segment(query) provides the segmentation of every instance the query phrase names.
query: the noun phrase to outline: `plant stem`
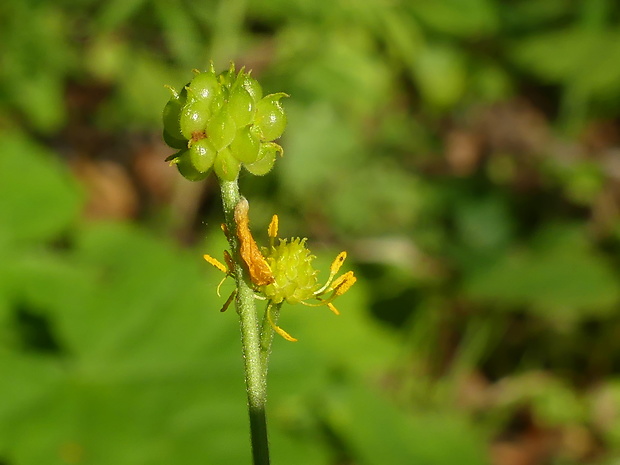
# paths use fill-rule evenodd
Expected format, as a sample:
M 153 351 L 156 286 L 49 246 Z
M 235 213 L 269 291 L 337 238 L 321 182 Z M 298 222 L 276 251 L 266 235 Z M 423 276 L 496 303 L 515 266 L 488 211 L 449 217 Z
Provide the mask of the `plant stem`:
M 254 293 L 248 283 L 249 279 L 238 254 L 239 244 L 236 234 L 236 225 L 234 219 L 234 210 L 241 197 L 239 191 L 237 180 L 233 181 L 220 181 L 225 221 L 228 232 L 228 238 L 234 263 L 237 290 L 236 299 L 236 306 L 240 319 L 241 339 L 244 362 L 246 386 L 248 402 L 253 460 L 254 465 L 266 465 L 270 464 L 265 410 L 266 398 L 266 369 L 263 365 L 261 349 L 261 333 L 255 305 Z

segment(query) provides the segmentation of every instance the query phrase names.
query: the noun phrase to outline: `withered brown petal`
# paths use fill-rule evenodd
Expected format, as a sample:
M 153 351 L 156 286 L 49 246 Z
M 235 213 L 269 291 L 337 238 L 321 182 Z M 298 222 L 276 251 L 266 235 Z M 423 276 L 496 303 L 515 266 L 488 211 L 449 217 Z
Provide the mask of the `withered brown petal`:
M 242 197 L 235 207 L 234 215 L 236 226 L 236 233 L 240 243 L 240 256 L 245 264 L 250 276 L 250 280 L 257 286 L 267 285 L 274 282 L 274 278 L 270 268 L 260 251 L 253 237 L 249 228 L 249 205 L 246 199 Z

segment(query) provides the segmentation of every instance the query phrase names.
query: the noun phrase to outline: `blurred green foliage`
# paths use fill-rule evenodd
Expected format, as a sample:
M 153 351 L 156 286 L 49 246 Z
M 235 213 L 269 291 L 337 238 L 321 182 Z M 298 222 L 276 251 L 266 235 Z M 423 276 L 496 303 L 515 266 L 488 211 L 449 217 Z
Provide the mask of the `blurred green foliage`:
M 267 178 L 240 180 L 251 202 L 254 231 L 260 237 L 272 213 L 280 214 L 282 235 L 305 235 L 321 261 L 346 248 L 361 279 L 339 305 L 341 317 L 319 309 L 284 308 L 281 323 L 301 340 L 296 345 L 277 340 L 270 375 L 269 413 L 274 464 L 351 464 L 420 463 L 432 465 L 511 463 L 499 452 L 517 446 L 526 455 L 533 437 L 549 438 L 544 456 L 528 455 L 531 464 L 611 464 L 620 459 L 620 270 L 620 40 L 620 9 L 614 0 L 566 0 L 272 1 L 111 0 L 107 2 L 8 0 L 0 4 L 0 412 L 0 465 L 79 464 L 248 463 L 249 443 L 235 312 L 218 313 L 223 300 L 214 293 L 220 277 L 200 259 L 201 253 L 219 254 L 223 247 L 216 185 L 207 184 L 200 195 L 188 195 L 181 183 L 158 195 L 139 181 L 153 175 L 134 161 L 142 151 L 159 166 L 167 154 L 160 143 L 161 111 L 170 93 L 162 86 L 187 83 L 192 68 L 204 69 L 212 58 L 220 71 L 232 60 L 251 69 L 267 91 L 285 90 L 289 126 L 282 141 L 286 153 Z M 85 212 L 97 191 L 79 168 L 84 161 L 112 163 L 134 181 L 141 204 L 132 221 L 89 221 Z M 182 222 L 184 237 L 207 237 L 182 246 L 173 236 Z M 188 219 L 180 222 L 171 212 L 181 204 Z
M 28 464 L 43 463 L 193 463 L 197 457 L 210 463 L 247 463 L 249 456 L 242 373 L 235 316 L 216 312 L 222 301 L 214 294 L 218 276 L 202 263 L 197 252 L 189 253 L 136 227 L 125 224 L 84 225 L 70 229 L 70 249 L 49 245 L 75 221 L 80 195 L 76 185 L 43 148 L 22 137 L 6 134 L 0 141 L 6 151 L 2 163 L 2 215 L 14 236 L 2 239 L 2 312 L 0 448 L 6 463 Z M 306 343 L 291 345 L 279 340 L 272 369 L 274 462 L 326 463 L 331 454 L 321 429 L 328 428 L 350 448 L 353 456 L 367 457 L 366 463 L 383 463 L 386 440 L 394 457 L 410 461 L 421 455 L 435 461 L 452 460 L 464 453 L 482 460 L 475 436 L 467 432 L 463 420 L 453 415 L 433 420 L 437 429 L 430 443 L 421 419 L 412 420 L 359 383 L 395 357 L 396 346 L 389 334 L 363 313 L 367 305 L 360 289 L 342 310 L 349 316 L 334 323 L 330 312 L 319 315 L 294 315 L 290 325 Z M 446 456 L 439 438 L 453 438 L 455 449 Z M 409 438 L 410 428 L 422 429 L 418 445 Z M 13 173 L 27 167 L 32 175 L 21 179 Z

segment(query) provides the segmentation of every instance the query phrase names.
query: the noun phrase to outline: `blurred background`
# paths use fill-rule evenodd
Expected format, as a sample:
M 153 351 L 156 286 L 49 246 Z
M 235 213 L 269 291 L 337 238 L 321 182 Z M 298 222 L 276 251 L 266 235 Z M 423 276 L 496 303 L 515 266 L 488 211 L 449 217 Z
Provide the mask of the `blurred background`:
M 244 464 L 250 462 L 247 418 L 236 314 L 219 312 L 231 282 L 216 296 L 220 275 L 200 258 L 204 252 L 220 258 L 226 243 L 219 229 L 222 216 L 217 182 L 189 183 L 163 161 L 172 151 L 161 140 L 161 111 L 170 94 L 164 84 L 179 88 L 212 59 L 220 72 L 232 61 L 251 70 L 267 92 L 287 91 L 288 128 L 281 141 L 286 154 L 266 178 L 241 175 L 241 189 L 250 200 L 253 229 L 260 243 L 272 213 L 279 213 L 281 237 L 306 236 L 322 270 L 343 249 L 360 280 L 339 302 L 339 318 L 324 308 L 284 307 L 280 324 L 300 342 L 276 340 L 270 373 L 269 410 L 273 463 L 304 465 L 527 465 L 620 464 L 620 5 L 613 0 L 221 0 L 55 0 L 4 0 L 0 6 L 0 465 Z

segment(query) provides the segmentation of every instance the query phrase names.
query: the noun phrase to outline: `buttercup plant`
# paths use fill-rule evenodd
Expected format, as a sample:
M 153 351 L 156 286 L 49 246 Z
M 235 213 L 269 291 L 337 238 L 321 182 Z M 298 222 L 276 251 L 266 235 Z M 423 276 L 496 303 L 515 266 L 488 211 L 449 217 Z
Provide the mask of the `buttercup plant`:
M 222 229 L 228 240 L 230 251 L 224 251 L 224 263 L 205 253 L 204 259 L 235 281 L 235 289 L 222 306 L 223 312 L 234 302 L 240 321 L 241 337 L 249 411 L 253 461 L 255 465 L 270 464 L 265 411 L 268 363 L 275 332 L 291 343 L 297 340 L 276 324 L 284 303 L 305 305 L 312 307 L 325 306 L 338 316 L 333 301 L 347 291 L 357 280 L 351 270 L 336 277 L 345 260 L 347 252 L 341 252 L 332 263 L 327 281 L 321 285 L 312 263 L 315 258 L 307 247 L 305 238 L 278 239 L 278 216 L 274 215 L 268 228 L 269 246 L 260 248 L 252 236 L 249 224 L 249 203 L 239 192 L 238 177 L 242 168 L 256 176 L 266 175 L 274 166 L 277 156 L 283 154 L 283 148 L 275 142 L 282 134 L 286 125 L 286 115 L 280 101 L 287 94 L 276 93 L 263 96 L 261 85 L 243 68 L 237 72 L 233 63 L 226 72 L 216 74 L 212 63 L 206 72 L 196 71 L 193 79 L 179 91 L 170 87 L 172 95 L 163 112 L 163 136 L 166 143 L 178 151 L 165 160 L 176 167 L 181 175 L 192 182 L 206 179 L 213 171 L 220 183 L 224 215 Z M 266 302 L 261 322 L 256 307 L 256 302 Z

